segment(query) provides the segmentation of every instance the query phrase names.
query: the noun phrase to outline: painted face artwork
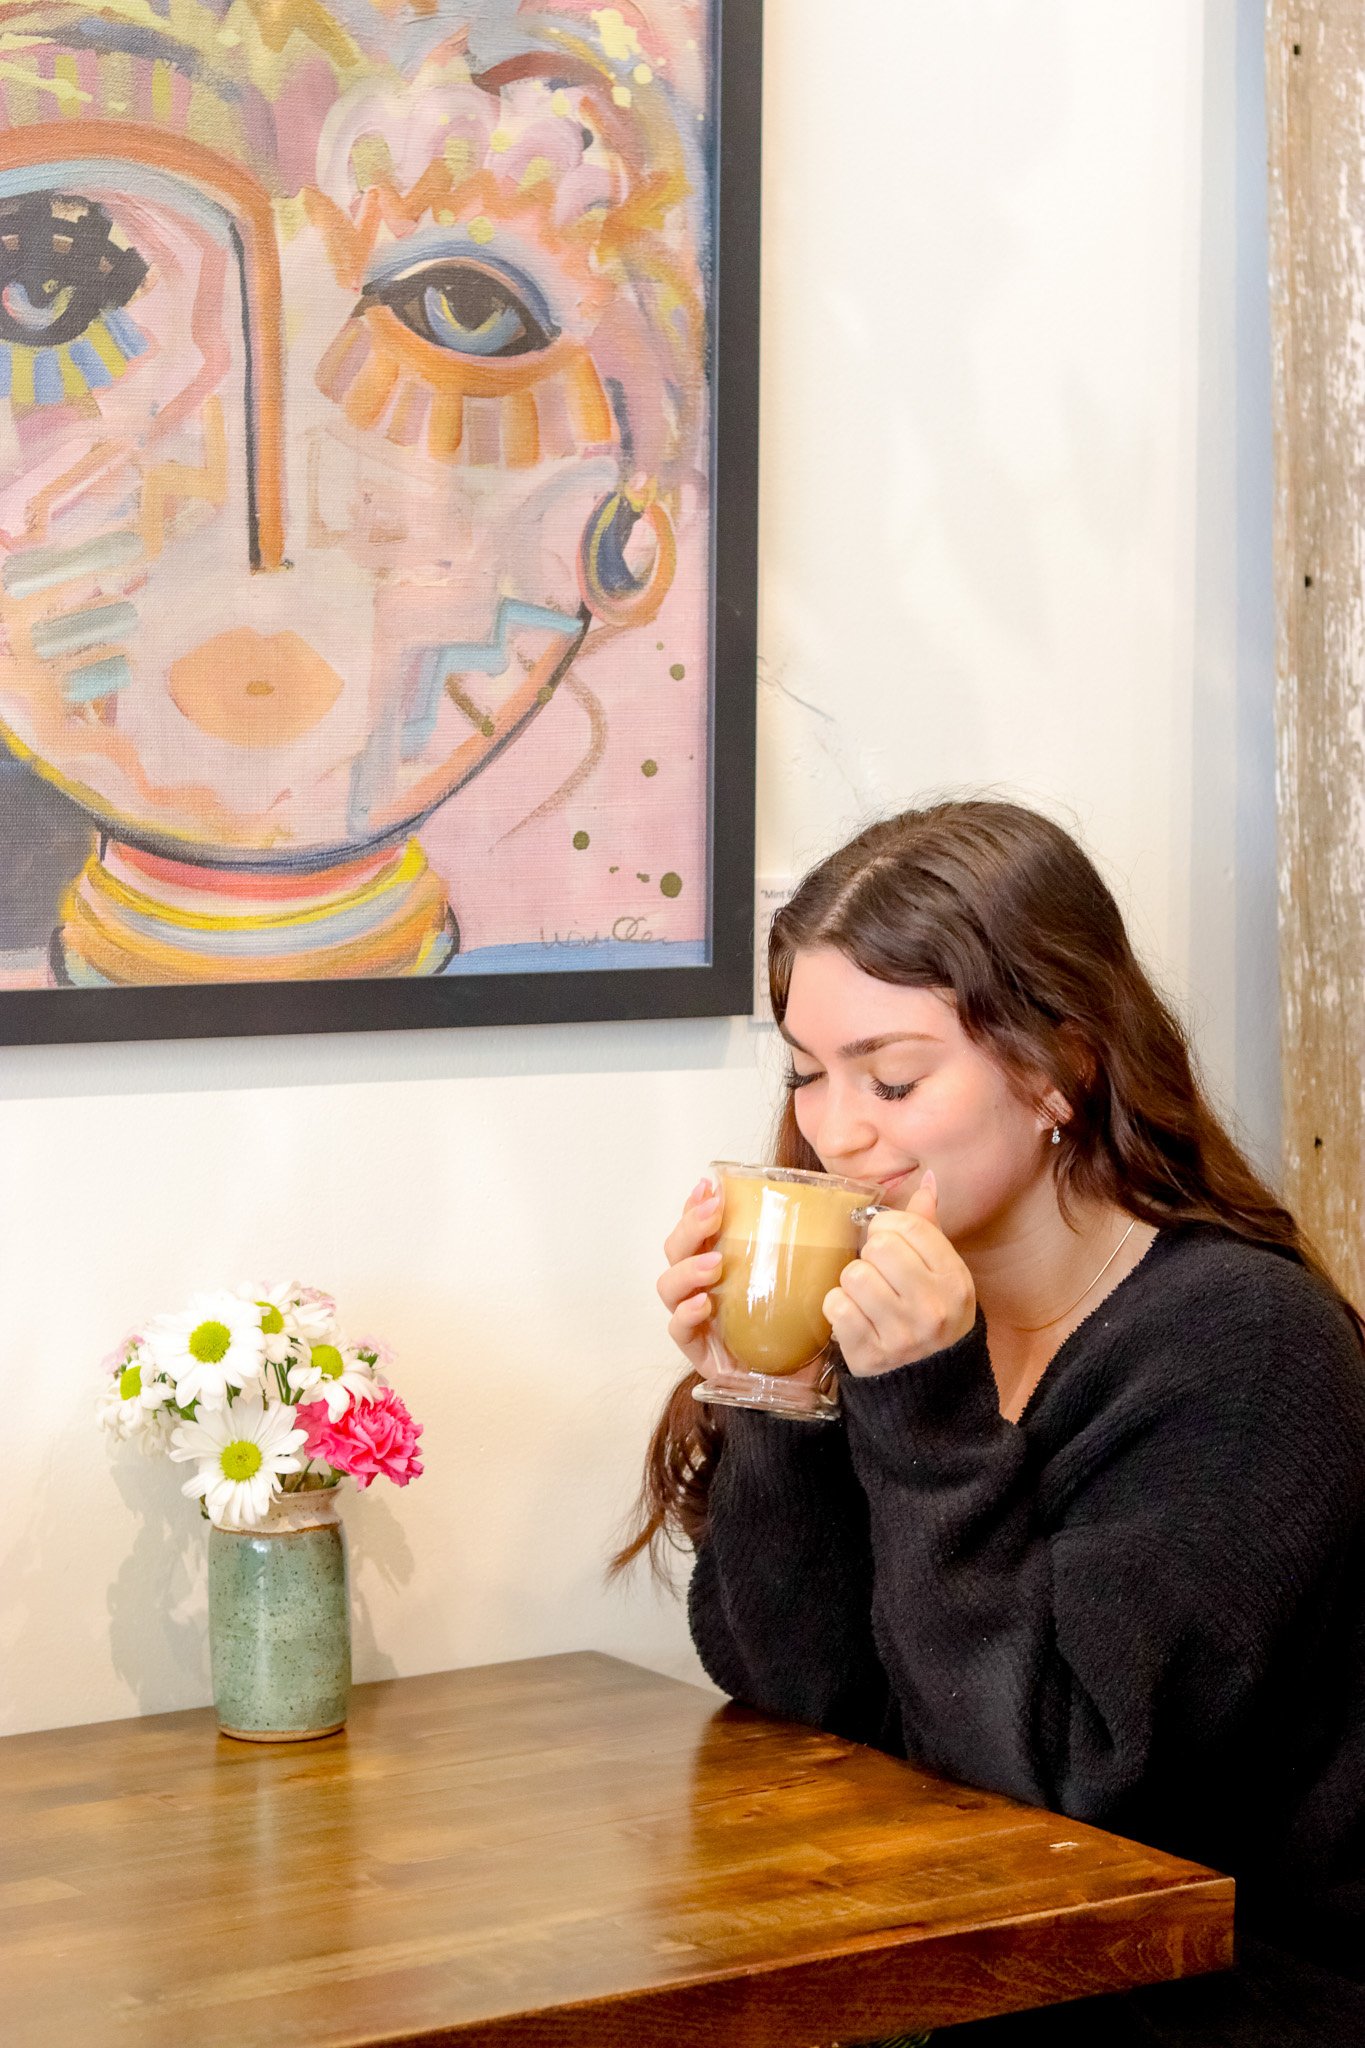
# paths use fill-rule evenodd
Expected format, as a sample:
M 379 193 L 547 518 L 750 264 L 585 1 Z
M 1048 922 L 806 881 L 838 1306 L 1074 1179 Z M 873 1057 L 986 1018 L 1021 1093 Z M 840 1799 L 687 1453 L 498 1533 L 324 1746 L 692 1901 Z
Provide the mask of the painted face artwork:
M 30 916 L 51 922 L 50 943 L 0 932 L 0 987 L 443 973 L 615 936 L 701 949 L 705 936 L 709 428 L 705 288 L 707 7 L 704 0 L 534 6 L 491 0 L 106 0 L 97 10 L 0 0 L 0 732 L 12 757 L 0 794 L 35 775 L 76 804 L 90 844 L 34 864 Z

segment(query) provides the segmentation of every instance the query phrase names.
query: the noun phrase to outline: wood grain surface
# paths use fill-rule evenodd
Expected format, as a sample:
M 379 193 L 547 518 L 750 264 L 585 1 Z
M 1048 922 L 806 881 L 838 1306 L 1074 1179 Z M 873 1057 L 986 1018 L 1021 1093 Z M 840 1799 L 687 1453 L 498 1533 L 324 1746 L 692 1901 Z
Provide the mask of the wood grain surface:
M 1271 0 L 1266 14 L 1276 471 L 1277 697 L 1285 1194 L 1348 1294 L 1365 1303 L 1365 554 L 1360 543 L 1365 510 L 1365 14 L 1358 0 Z
M 235 1745 L 205 1710 L 12 1737 L 0 1743 L 0 2040 L 17 2048 L 329 2048 L 447 2042 L 478 2048 L 795 2048 L 962 2020 L 1226 1966 L 1231 1959 L 1232 1883 L 1198 1867 L 998 1797 L 944 1783 L 878 1753 L 717 1702 L 713 1695 L 592 1653 L 361 1686 L 346 1733 L 302 1746 Z

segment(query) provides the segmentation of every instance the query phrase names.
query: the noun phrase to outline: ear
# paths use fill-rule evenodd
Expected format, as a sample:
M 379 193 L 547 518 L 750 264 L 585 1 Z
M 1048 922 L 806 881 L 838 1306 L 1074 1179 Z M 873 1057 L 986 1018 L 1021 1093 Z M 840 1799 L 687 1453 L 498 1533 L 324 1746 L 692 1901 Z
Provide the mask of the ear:
M 1037 1116 L 1040 1131 L 1046 1134 L 1054 1127 L 1059 1126 L 1064 1128 L 1071 1120 L 1073 1112 L 1071 1106 L 1064 1096 L 1054 1088 L 1038 1101 Z

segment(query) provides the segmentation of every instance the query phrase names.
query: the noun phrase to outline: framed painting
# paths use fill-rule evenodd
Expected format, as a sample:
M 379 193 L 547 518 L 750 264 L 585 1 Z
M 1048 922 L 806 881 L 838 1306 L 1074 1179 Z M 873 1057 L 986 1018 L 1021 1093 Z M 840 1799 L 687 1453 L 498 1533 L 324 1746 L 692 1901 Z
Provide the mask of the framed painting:
M 0 0 L 0 1039 L 21 1042 L 721 1014 L 751 1006 L 761 0 L 97 0 Z

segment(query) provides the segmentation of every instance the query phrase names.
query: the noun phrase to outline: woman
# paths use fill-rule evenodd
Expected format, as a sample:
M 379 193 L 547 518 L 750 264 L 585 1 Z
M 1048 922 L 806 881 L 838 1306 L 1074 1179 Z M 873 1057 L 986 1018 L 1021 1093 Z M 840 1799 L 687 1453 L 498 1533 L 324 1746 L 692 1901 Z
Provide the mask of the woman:
M 892 1205 L 825 1303 L 841 1354 L 841 1427 L 811 1427 L 760 1413 L 700 1409 L 689 1396 L 704 1359 L 719 1203 L 703 1183 L 670 1237 L 660 1293 L 690 1368 L 659 1424 L 647 1464 L 642 1525 L 621 1559 L 677 1534 L 696 1546 L 689 1620 L 705 1668 L 734 1697 L 1216 1866 L 1238 1878 L 1242 1961 L 1235 1973 L 952 2031 L 954 2043 L 1365 2044 L 1365 1352 L 1361 1322 L 1200 1092 L 1183 1035 L 1133 955 L 1117 907 L 1081 848 L 1049 820 L 1007 803 L 943 803 L 875 825 L 817 868 L 774 922 L 769 959 L 774 1013 L 792 1056 L 778 1161 L 882 1182 Z

